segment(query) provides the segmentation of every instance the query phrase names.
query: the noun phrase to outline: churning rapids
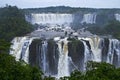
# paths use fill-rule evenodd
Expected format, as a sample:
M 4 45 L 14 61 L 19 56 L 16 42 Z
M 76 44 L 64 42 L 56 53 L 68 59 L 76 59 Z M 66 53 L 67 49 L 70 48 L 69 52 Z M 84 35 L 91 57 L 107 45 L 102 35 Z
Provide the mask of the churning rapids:
M 119 67 L 120 65 L 120 41 L 116 39 L 113 39 L 101 38 L 97 36 L 85 37 L 79 37 L 75 40 L 72 40 L 67 37 L 62 38 L 58 37 L 53 38 L 55 39 L 46 40 L 42 40 L 36 37 L 31 37 L 25 36 L 27 37 L 17 37 L 12 41 L 13 45 L 11 45 L 11 49 L 10 54 L 14 56 L 15 56 L 16 60 L 24 60 L 25 62 L 30 64 L 34 66 L 35 65 L 36 65 L 43 70 L 42 71 L 46 74 L 44 75 L 49 75 L 57 77 L 57 78 L 65 76 L 69 76 L 72 71 L 76 69 L 79 70 L 84 71 L 86 66 L 86 62 L 88 61 L 92 61 L 101 62 L 101 61 L 113 64 L 117 67 Z

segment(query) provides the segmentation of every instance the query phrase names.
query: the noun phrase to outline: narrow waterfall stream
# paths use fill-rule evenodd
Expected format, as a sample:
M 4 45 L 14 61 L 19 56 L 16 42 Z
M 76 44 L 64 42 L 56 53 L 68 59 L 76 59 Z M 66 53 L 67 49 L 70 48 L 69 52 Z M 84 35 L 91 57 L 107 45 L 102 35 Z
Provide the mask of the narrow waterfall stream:
M 69 76 L 70 75 L 69 72 L 69 67 L 68 54 L 68 47 L 67 43 L 69 43 L 65 40 L 62 40 L 58 42 L 59 58 L 58 67 L 58 78 L 65 76 Z M 63 46 L 62 44 L 63 42 Z

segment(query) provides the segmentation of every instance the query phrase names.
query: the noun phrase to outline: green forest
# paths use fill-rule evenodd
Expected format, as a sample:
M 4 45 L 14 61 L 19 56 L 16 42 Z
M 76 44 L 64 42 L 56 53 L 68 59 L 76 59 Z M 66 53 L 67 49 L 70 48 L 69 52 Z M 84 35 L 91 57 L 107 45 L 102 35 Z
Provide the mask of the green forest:
M 41 80 L 41 77 L 42 73 L 38 68 L 34 67 L 31 66 L 27 64 L 22 61 L 19 62 L 14 60 L 16 59 L 7 53 L 9 53 L 10 45 L 11 45 L 10 41 L 16 36 L 22 36 L 27 34 L 31 32 L 32 30 L 33 32 L 33 28 L 31 24 L 25 21 L 24 15 L 22 11 L 15 6 L 11 7 L 13 6 L 6 6 L 8 7 L 0 8 L 0 80 Z
M 31 32 L 33 29 L 31 24 L 25 21 L 24 13 L 15 6 L 11 7 L 13 6 L 6 6 L 8 7 L 0 8 L 0 39 L 4 39 L 5 40 L 10 41 L 16 36 L 21 36 Z
M 43 72 L 40 70 L 35 66 L 31 66 L 23 61 L 16 61 L 15 58 L 8 54 L 9 53 L 10 45 L 11 45 L 10 42 L 15 36 L 22 36 L 28 34 L 32 31 L 33 31 L 33 28 L 31 24 L 25 21 L 24 14 L 24 12 L 23 12 L 15 6 L 7 6 L 3 8 L 0 8 L 0 80 L 55 80 L 55 78 L 50 76 L 48 77 L 44 76 Z M 78 70 L 73 71 L 69 77 L 65 76 L 67 77 L 60 78 L 60 80 L 120 80 L 120 68 L 115 68 L 115 66 L 105 63 L 101 63 L 91 62 L 92 61 L 88 62 L 86 68 L 86 72 L 76 71 Z M 112 31 L 115 31 L 115 34 L 114 32 L 109 34 L 120 36 L 120 32 L 118 27 L 120 24 L 117 25 L 116 23 L 111 23 L 108 25 L 106 25 L 110 27 L 108 28 L 112 28 L 112 26 L 114 26 L 118 29 L 114 29 L 113 27 Z M 106 28 L 107 31 L 111 30 Z
M 116 38 L 120 40 L 120 22 L 115 20 L 111 20 L 113 21 L 108 21 L 110 22 L 103 27 L 100 27 L 96 26 L 88 27 L 87 30 L 88 30 L 94 34 L 101 35 L 105 35 L 106 36 L 110 35 L 114 38 Z

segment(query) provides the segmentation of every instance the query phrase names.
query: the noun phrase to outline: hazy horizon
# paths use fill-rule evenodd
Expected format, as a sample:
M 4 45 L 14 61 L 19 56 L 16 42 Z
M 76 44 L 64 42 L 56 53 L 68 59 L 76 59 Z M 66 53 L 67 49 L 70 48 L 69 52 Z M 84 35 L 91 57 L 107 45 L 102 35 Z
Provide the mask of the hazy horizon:
M 103 0 L 105 1 L 97 0 L 92 1 L 90 0 L 78 0 L 80 1 L 76 0 L 71 0 L 73 1 L 69 0 L 13 0 L 15 1 L 11 0 L 4 0 L 6 1 L 1 1 L 0 3 L 0 7 L 4 7 L 6 4 L 19 7 L 20 8 L 41 8 L 45 7 L 58 6 L 64 6 L 75 7 L 90 8 L 120 8 L 120 0 Z

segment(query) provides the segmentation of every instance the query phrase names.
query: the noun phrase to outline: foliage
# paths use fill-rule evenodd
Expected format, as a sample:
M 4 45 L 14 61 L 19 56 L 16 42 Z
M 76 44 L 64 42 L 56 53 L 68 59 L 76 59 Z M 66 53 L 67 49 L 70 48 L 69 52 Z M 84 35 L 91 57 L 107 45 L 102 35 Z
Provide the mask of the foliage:
M 42 77 L 43 73 L 36 67 L 32 67 L 24 62 L 20 62 L 15 60 L 15 58 L 6 53 L 8 53 L 9 52 L 10 46 L 11 45 L 9 41 L 10 41 L 16 36 L 21 36 L 26 34 L 32 31 L 33 29 L 31 25 L 27 22 L 25 20 L 24 15 L 16 6 L 10 7 L 12 6 L 6 6 L 8 7 L 0 8 L 0 80 L 42 80 Z
M 30 67 L 32 66 L 25 64 L 27 63 L 20 62 L 16 62 L 14 58 L 15 57 L 9 56 L 11 55 L 1 53 L 0 56 L 0 79 L 3 80 L 55 80 L 55 78 L 48 76 L 50 77 L 44 77 L 44 78 L 42 77 L 43 73 L 40 71 L 39 70 L 39 69 L 35 67 Z M 102 63 L 93 62 L 91 61 L 87 63 L 87 65 L 86 70 L 88 70 L 84 73 L 81 72 L 76 70 L 75 71 L 71 73 L 70 77 L 63 77 L 59 79 L 62 80 L 120 80 L 120 68 L 116 69 L 113 65 L 106 63 L 102 62 Z
M 0 53 L 4 53 L 9 51 L 10 43 L 5 41 L 5 40 L 0 39 Z
M 87 78 L 93 80 L 91 79 L 105 80 L 115 80 L 115 75 L 116 77 L 115 73 L 116 75 L 115 68 L 113 65 L 103 62 L 102 63 L 92 62 L 88 62 L 87 66 L 87 70 L 86 74 Z
M 92 34 L 103 35 L 105 34 L 105 29 L 103 27 L 91 26 L 93 27 L 89 27 L 86 29 L 92 33 Z
M 74 38 L 70 38 L 70 37 L 66 40 L 74 42 L 78 41 L 80 41 Z
M 46 75 L 43 80 L 55 80 L 55 78 L 50 76 L 47 77 Z
M 23 9 L 23 10 L 26 14 L 31 13 L 44 13 L 42 12 L 46 13 L 50 13 L 48 12 L 55 13 L 73 13 L 79 10 L 79 8 L 74 8 L 63 6 L 57 6 L 59 7 L 55 6 L 57 7 L 53 7 L 39 8 L 35 8 Z
M 33 13 L 74 13 L 74 14 L 79 12 L 82 13 L 96 12 L 97 12 L 105 14 L 106 13 L 107 14 L 117 12 L 115 13 L 119 13 L 120 11 L 120 9 L 102 9 L 88 8 L 83 8 L 77 7 L 79 8 L 74 7 L 64 6 L 50 6 L 52 7 L 38 8 L 33 8 L 23 9 L 23 10 L 26 14 Z
M 87 30 L 91 31 L 93 34 L 104 35 L 111 35 L 115 38 L 120 39 L 120 22 L 115 20 L 110 21 L 107 25 L 106 25 L 103 27 L 95 27 L 97 26 L 87 28 Z
M 30 67 L 32 66 L 25 64 L 27 63 L 19 62 L 15 61 L 15 58 L 7 54 L 3 53 L 1 53 L 0 56 L 0 79 L 3 80 L 42 80 L 42 73 L 39 69 L 35 67 Z
M 32 31 L 33 29 L 31 25 L 27 22 L 26 22 L 23 12 L 20 10 L 15 6 L 11 7 L 13 6 L 6 6 L 8 7 L 0 8 L 0 39 L 5 39 L 6 41 L 10 41 L 16 36 L 22 36 Z
M 76 80 L 80 79 L 83 80 L 84 76 L 80 71 L 75 70 L 75 71 L 71 73 L 69 80 Z
M 71 73 L 70 77 L 64 77 L 60 79 L 63 80 L 120 80 L 120 68 L 116 69 L 113 65 L 103 62 L 102 63 L 94 62 L 91 61 L 87 63 L 87 68 L 86 72 L 82 73 L 79 71 L 75 70 L 75 71 Z
M 105 29 L 107 33 L 107 34 L 111 34 L 112 35 L 116 38 L 120 39 L 120 22 L 118 21 L 112 21 L 107 25 L 106 25 Z

